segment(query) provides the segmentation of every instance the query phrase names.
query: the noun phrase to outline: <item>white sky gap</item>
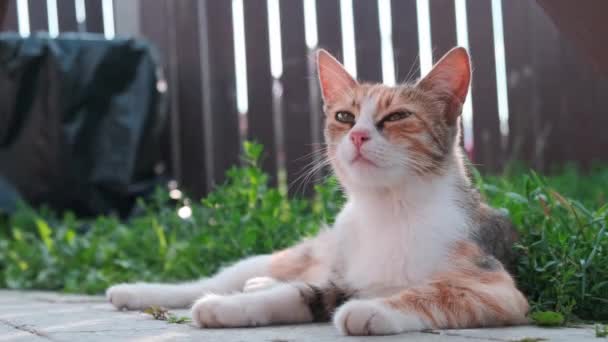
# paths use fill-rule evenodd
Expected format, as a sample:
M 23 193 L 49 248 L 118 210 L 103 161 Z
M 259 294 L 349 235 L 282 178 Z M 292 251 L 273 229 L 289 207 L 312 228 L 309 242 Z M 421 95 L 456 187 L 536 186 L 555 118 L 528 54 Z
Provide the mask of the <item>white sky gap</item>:
M 19 34 L 23 37 L 28 37 L 30 34 L 30 22 L 29 15 L 28 0 L 17 0 L 17 6 L 18 26 Z M 7 1 L 3 0 L 1 1 Z
M 268 23 L 269 41 L 271 75 L 278 80 L 282 75 L 283 71 L 282 50 L 281 37 L 280 13 L 279 0 L 267 0 Z
M 492 0 L 492 21 L 494 37 L 495 59 L 495 65 L 496 75 L 499 123 L 499 128 L 502 135 L 507 137 L 509 134 L 509 117 L 508 96 L 508 92 L 506 72 L 506 60 L 504 48 L 503 20 L 502 13 L 502 0 Z
M 391 0 L 378 0 L 378 5 L 379 21 L 381 40 L 381 45 L 382 67 L 383 83 L 392 86 L 396 83 L 395 79 L 394 52 L 392 38 L 392 23 Z
M 85 22 L 86 20 L 86 12 L 84 0 L 75 0 L 75 6 L 76 18 L 77 22 L 81 24 Z
M 431 38 L 430 17 L 428 0 L 417 0 L 416 3 L 418 26 L 419 55 L 420 57 L 420 73 L 422 77 L 432 69 L 432 47 Z
M 357 77 L 356 54 L 355 40 L 354 23 L 352 0 L 340 0 L 340 9 L 342 38 L 343 44 L 344 65 L 347 71 L 355 78 Z M 371 0 L 363 0 L 367 2 Z
M 48 29 L 48 31 L 51 38 L 57 37 L 59 34 L 58 18 L 57 7 L 57 0 L 46 0 L 47 6 Z
M 304 0 L 304 8 L 305 30 L 305 36 L 306 44 L 309 49 L 314 49 L 318 44 L 317 18 L 316 7 L 316 0 Z
M 246 114 L 248 110 L 247 75 L 246 55 L 245 42 L 244 25 L 243 0 L 232 0 L 232 8 L 233 30 L 234 37 L 235 65 L 236 90 L 237 104 L 237 108 L 240 114 Z
M 456 27 L 457 39 L 457 44 L 469 50 L 468 28 L 468 24 L 466 6 L 466 0 L 455 0 Z M 469 85 L 468 95 L 463 107 L 462 115 L 464 131 L 464 143 L 466 151 L 470 151 L 473 147 L 474 141 L 473 118 L 472 98 L 473 96 L 471 86 Z
M 114 10 L 113 7 L 113 0 L 102 0 L 102 12 L 103 16 L 104 34 L 106 39 L 113 39 L 115 36 Z

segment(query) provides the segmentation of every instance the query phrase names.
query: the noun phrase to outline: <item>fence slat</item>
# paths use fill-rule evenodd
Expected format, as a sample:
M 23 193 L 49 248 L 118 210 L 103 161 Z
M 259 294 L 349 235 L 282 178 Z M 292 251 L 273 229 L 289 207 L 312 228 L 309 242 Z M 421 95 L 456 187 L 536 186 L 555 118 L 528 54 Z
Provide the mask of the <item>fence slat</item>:
M 206 149 L 204 135 L 202 91 L 200 56 L 200 42 L 199 31 L 195 28 L 199 27 L 198 7 L 201 3 L 197 0 L 182 0 L 173 2 L 175 11 L 173 25 L 175 25 L 176 51 L 179 63 L 177 67 L 177 99 L 179 103 L 179 122 L 181 169 L 181 180 L 184 188 L 198 198 L 208 191 L 207 176 L 205 161 L 205 155 Z
M 104 33 L 103 20 L 103 14 L 101 0 L 85 0 L 85 5 L 86 19 L 85 23 L 87 32 L 98 33 Z
M 327 50 L 340 61 L 343 61 L 342 40 L 342 34 L 340 20 L 340 0 L 316 0 L 316 7 L 318 34 L 318 46 Z M 311 95 L 311 113 L 313 116 L 313 143 L 322 143 L 323 139 L 322 134 L 324 126 L 324 116 L 322 110 L 322 100 L 316 74 L 314 74 L 310 85 Z M 316 61 L 313 61 L 313 68 L 316 72 Z
M 310 182 L 303 182 L 298 177 L 302 175 L 305 167 L 311 160 L 312 144 L 310 97 L 308 82 L 309 76 L 308 71 L 307 48 L 305 40 L 305 34 L 303 2 L 298 0 L 281 0 L 280 6 L 283 58 L 284 71 L 281 79 L 283 84 L 283 100 L 284 106 L 283 111 L 284 137 L 286 157 L 287 180 L 291 193 L 301 190 L 305 194 L 309 194 L 312 189 Z M 297 179 L 299 184 L 295 184 Z
M 608 146 L 608 134 L 606 134 L 605 129 L 608 125 L 608 115 L 605 115 L 605 109 L 602 114 L 602 109 L 605 108 L 606 94 L 608 94 L 608 76 L 605 74 L 599 76 L 596 70 L 588 66 L 590 77 L 596 77 L 594 88 L 590 93 L 593 94 L 593 101 L 589 101 L 594 111 L 593 115 L 591 112 L 587 113 L 589 118 L 581 118 L 581 120 L 586 120 L 586 126 L 594 128 L 588 132 L 580 131 L 589 139 L 593 142 L 580 144 L 578 149 L 586 152 L 584 161 L 587 166 L 593 166 L 593 163 L 601 162 L 604 166 L 608 161 L 608 153 L 606 153 L 606 146 Z M 589 148 L 584 147 L 589 146 Z
M 342 42 L 342 34 L 340 20 L 340 0 L 316 0 L 316 7 L 318 34 L 318 46 L 327 50 L 340 61 L 343 61 Z
M 3 3 L 0 4 L 0 31 L 18 31 L 18 21 L 16 5 L 16 0 L 3 0 Z
M 575 45 L 586 52 L 583 57 L 588 57 L 590 61 L 594 63 L 598 69 L 608 74 L 608 49 L 605 44 L 597 44 L 597 37 L 605 37 L 608 33 L 608 27 L 605 23 L 605 14 L 608 13 L 608 3 L 604 0 L 596 0 L 586 1 L 582 7 L 580 3 L 569 0 L 538 0 L 536 1 L 555 24 L 559 30 L 563 33 L 563 37 L 568 39 Z
M 577 84 L 580 71 L 576 64 L 569 66 L 571 59 L 561 55 L 561 48 L 566 42 L 561 39 L 559 32 L 541 8 L 536 2 L 531 2 L 528 11 L 531 29 L 528 33 L 530 41 L 529 49 L 531 56 L 530 62 L 535 79 L 535 97 L 532 117 L 528 119 L 527 125 L 532 128 L 530 135 L 532 139 L 534 148 L 531 163 L 536 169 L 545 170 L 554 161 L 563 161 L 572 155 L 571 141 L 563 137 L 570 136 L 571 116 L 579 110 L 585 111 L 594 109 L 585 107 L 589 95 L 585 93 L 588 83 Z M 570 97 L 570 93 L 576 92 L 584 91 L 574 98 Z M 563 84 L 564 77 L 573 82 L 567 81 L 568 85 Z M 569 102 L 573 100 L 578 104 L 573 107 Z M 574 89 L 568 89 L 570 85 L 574 85 Z
M 510 160 L 532 161 L 534 146 L 533 131 L 536 120 L 535 98 L 537 98 L 535 82 L 536 77 L 531 67 L 530 40 L 530 32 L 531 28 L 529 14 L 531 9 L 529 1 L 502 1 L 503 15 L 503 24 L 508 93 L 509 119 L 509 142 L 508 151 Z
M 417 18 L 416 0 L 391 0 L 392 26 L 392 39 L 394 51 L 395 78 L 398 83 L 419 78 L 419 52 Z
M 117 36 L 124 36 L 128 37 L 139 36 L 141 27 L 140 18 L 141 11 L 140 8 L 140 0 L 119 0 L 113 2 L 114 6 L 114 13 L 115 31 Z M 158 4 L 158 0 L 146 2 L 145 7 L 155 3 Z
M 140 31 L 141 35 L 153 43 L 158 49 L 164 71 L 164 75 L 168 86 L 170 106 L 169 113 L 169 119 L 163 130 L 161 140 L 161 156 L 167 173 L 181 178 L 181 164 L 179 122 L 179 104 L 177 96 L 178 92 L 177 71 L 178 62 L 176 48 L 177 43 L 176 30 L 174 23 L 175 19 L 174 8 L 171 0 L 157 0 L 148 3 L 144 6 L 139 6 L 140 12 Z
M 75 32 L 79 31 L 79 27 L 76 16 L 75 4 L 74 0 L 57 0 L 57 9 L 59 29 L 60 32 Z
M 202 48 L 203 86 L 205 103 L 204 108 L 205 119 L 208 129 L 204 131 L 208 137 L 209 153 L 207 162 L 211 162 L 212 167 L 207 170 L 211 172 L 211 184 L 223 183 L 226 170 L 238 162 L 240 146 L 239 141 L 239 115 L 236 105 L 234 57 L 232 9 L 230 1 L 205 0 L 201 8 L 205 10 L 200 15 L 205 22 L 201 27 Z
M 539 102 L 538 113 L 541 128 L 548 131 L 542 145 L 537 141 L 535 146 L 536 166 L 542 170 L 549 170 L 568 161 L 577 160 L 580 167 L 590 166 L 594 160 L 606 160 L 606 148 L 608 140 L 605 130 L 608 120 L 601 109 L 604 101 L 596 102 L 595 90 L 605 88 L 608 78 L 597 72 L 585 55 L 586 51 L 578 46 L 576 41 L 569 40 L 566 35 L 562 34 L 545 12 L 536 2 L 532 4 L 531 23 L 534 27 L 531 36 L 532 42 L 531 46 L 533 69 L 538 76 L 538 94 Z
M 485 171 L 498 171 L 503 154 L 501 147 L 501 137 L 499 128 L 498 107 L 496 88 L 496 79 L 493 30 L 492 23 L 492 10 L 490 1 L 467 1 L 467 8 L 469 47 L 473 63 L 472 98 L 473 114 L 473 125 L 475 141 L 474 154 L 474 162 L 479 165 Z
M 435 62 L 440 58 L 448 51 L 456 45 L 456 30 L 455 7 L 453 0 L 429 0 L 429 8 L 431 28 L 431 36 L 433 51 L 433 61 Z
M 377 0 L 353 0 L 353 14 L 355 26 L 355 40 L 357 60 L 357 77 L 363 81 L 382 82 L 381 46 L 379 21 Z
M 39 31 L 48 32 L 48 21 L 47 6 L 46 2 L 33 0 L 29 0 L 28 3 L 29 14 L 30 24 L 30 31 L 33 33 Z
M 272 79 L 270 69 L 267 4 L 266 0 L 243 0 L 244 10 L 244 27 L 246 39 L 246 51 L 249 109 L 247 114 L 248 130 L 248 137 L 264 145 L 264 156 L 261 164 L 264 171 L 271 175 L 271 183 L 276 185 L 277 177 L 277 160 L 273 114 L 273 108 Z

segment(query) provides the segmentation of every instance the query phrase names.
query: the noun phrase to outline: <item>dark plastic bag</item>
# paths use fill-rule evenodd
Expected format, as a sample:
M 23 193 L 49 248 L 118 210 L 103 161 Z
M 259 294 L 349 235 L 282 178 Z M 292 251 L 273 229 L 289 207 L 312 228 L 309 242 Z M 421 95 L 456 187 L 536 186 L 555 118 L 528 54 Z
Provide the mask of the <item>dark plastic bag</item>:
M 157 86 L 162 74 L 152 49 L 145 42 L 129 39 L 106 40 L 100 35 L 69 34 L 55 40 L 42 35 L 23 39 L 13 34 L 2 34 L 0 38 L 0 210 L 12 211 L 19 196 L 34 206 L 44 204 L 58 210 L 71 210 L 80 215 L 93 215 L 117 212 L 123 216 L 129 213 L 136 197 L 149 192 L 158 182 L 153 168 L 160 159 L 159 146 L 160 131 L 166 115 L 165 94 Z

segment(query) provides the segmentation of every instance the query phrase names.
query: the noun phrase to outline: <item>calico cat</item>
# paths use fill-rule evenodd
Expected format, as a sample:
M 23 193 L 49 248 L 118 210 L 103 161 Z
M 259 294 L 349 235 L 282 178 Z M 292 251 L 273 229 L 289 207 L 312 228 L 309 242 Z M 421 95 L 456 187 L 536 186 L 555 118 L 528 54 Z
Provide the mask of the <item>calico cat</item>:
M 108 289 L 107 297 L 116 308 L 139 309 L 152 305 L 171 307 L 192 307 L 192 320 L 203 328 L 237 327 L 333 320 L 335 327 L 345 335 L 371 335 L 390 334 L 434 328 L 465 328 L 522 324 L 527 322 L 528 303 L 506 270 L 514 258 L 511 248 L 517 236 L 508 219 L 482 202 L 469 179 L 459 141 L 459 123 L 462 106 L 468 91 L 471 76 L 469 56 L 464 48 L 454 48 L 443 57 L 424 78 L 413 84 L 403 84 L 393 87 L 377 84 L 358 83 L 328 51 L 320 50 L 317 55 L 318 71 L 326 115 L 325 134 L 328 159 L 347 195 L 347 202 L 331 228 L 286 250 L 245 259 L 209 278 L 186 284 L 119 284 Z

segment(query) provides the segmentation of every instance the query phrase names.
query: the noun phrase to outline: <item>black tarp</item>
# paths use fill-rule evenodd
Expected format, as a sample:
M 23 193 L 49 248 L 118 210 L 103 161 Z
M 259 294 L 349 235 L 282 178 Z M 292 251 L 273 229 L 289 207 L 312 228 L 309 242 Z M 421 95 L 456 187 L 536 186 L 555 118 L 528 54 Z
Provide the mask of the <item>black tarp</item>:
M 145 42 L 131 39 L 107 40 L 98 35 L 69 34 L 53 40 L 43 35 L 22 38 L 14 34 L 1 34 L 0 39 L 0 210 L 11 212 L 19 198 L 33 205 L 46 205 L 58 210 L 69 209 L 81 215 L 93 215 L 112 212 L 127 215 L 136 197 L 149 192 L 156 182 L 154 167 L 159 160 L 159 137 L 165 114 L 165 94 L 156 89 L 161 75 L 154 50 Z

